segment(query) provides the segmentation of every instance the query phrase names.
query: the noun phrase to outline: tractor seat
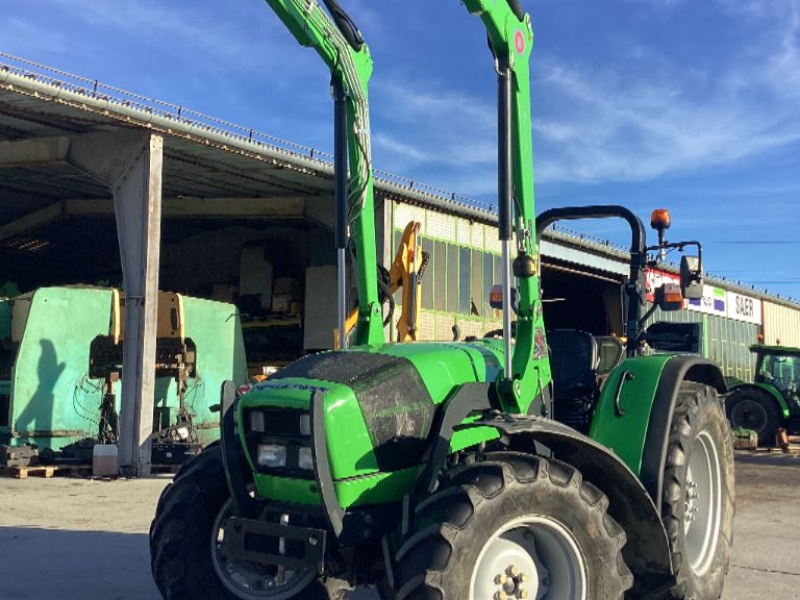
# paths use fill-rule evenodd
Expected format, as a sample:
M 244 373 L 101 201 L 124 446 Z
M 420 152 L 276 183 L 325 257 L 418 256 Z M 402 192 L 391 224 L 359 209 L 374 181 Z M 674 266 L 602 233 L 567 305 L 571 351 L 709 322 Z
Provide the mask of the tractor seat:
M 550 359 L 554 390 L 554 399 L 553 410 L 555 419 L 583 433 L 588 431 L 592 411 L 599 393 L 597 377 L 600 360 L 597 341 L 590 333 L 576 330 L 553 330 L 546 333 L 551 355 Z
M 547 332 L 547 339 L 551 354 L 551 370 L 555 391 L 555 398 L 569 395 L 578 388 L 596 388 L 596 377 L 600 361 L 597 342 L 591 334 L 577 330 L 553 330 Z

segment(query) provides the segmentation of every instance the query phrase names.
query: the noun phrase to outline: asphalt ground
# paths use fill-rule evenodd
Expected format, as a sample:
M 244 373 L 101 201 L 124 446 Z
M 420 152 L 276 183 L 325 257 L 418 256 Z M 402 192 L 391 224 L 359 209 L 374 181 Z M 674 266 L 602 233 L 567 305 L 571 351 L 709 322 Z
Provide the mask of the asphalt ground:
M 100 481 L 64 478 L 31 478 L 26 480 L 0 479 L 0 600 L 158 600 L 159 596 L 151 579 L 147 533 L 156 501 L 161 491 L 170 481 L 169 477 L 140 480 Z M 762 453 L 737 453 L 736 469 L 737 485 L 735 535 L 732 561 L 722 600 L 800 600 L 800 457 Z M 351 595 L 353 599 L 366 600 L 374 597 L 370 592 L 361 591 Z

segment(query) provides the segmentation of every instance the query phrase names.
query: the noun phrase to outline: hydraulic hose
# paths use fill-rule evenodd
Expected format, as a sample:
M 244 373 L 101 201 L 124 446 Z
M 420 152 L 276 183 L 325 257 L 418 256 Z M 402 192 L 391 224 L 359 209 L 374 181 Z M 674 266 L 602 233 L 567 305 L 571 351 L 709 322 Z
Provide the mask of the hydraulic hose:
M 329 12 L 338 29 L 347 42 L 356 52 L 360 51 L 365 42 L 360 31 L 348 14 L 343 10 L 336 0 L 322 0 Z
M 524 9 L 521 4 L 520 0 L 507 0 L 510 7 L 512 11 L 519 21 L 522 22 L 526 14 Z

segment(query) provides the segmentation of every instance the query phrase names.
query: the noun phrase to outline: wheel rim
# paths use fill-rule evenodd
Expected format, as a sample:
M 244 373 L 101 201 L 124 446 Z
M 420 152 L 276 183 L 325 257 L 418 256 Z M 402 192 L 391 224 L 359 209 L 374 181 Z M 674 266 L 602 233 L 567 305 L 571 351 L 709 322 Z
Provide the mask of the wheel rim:
M 719 537 L 721 518 L 721 465 L 716 446 L 708 432 L 704 431 L 695 439 L 687 472 L 687 482 L 684 501 L 684 532 L 687 551 L 691 568 L 698 575 L 704 575 L 711 566 L 715 555 Z
M 756 431 L 758 434 L 762 434 L 766 428 L 769 418 L 765 408 L 761 403 L 747 398 L 736 403 L 731 410 L 731 422 L 734 427 L 742 427 Z
M 588 600 L 587 561 L 571 532 L 562 524 L 552 519 L 538 516 L 529 516 L 511 521 L 493 535 L 482 548 L 473 571 L 470 588 L 470 600 L 540 600 L 545 598 L 579 600 Z
M 296 595 L 304 589 L 316 574 L 310 570 L 296 571 L 245 561 L 231 559 L 227 553 L 224 542 L 226 529 L 232 513 L 232 501 L 228 500 L 218 514 L 211 531 L 211 552 L 213 567 L 222 585 L 231 593 L 242 600 L 283 600 Z

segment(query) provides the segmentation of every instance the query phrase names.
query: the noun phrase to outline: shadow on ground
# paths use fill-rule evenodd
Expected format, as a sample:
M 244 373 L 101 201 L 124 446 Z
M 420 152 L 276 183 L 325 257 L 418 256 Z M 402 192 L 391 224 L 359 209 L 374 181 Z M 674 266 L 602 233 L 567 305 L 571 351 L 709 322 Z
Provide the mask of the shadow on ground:
M 148 538 L 146 534 L 117 533 L 94 531 L 76 531 L 27 527 L 0 527 L 0 599 L 5 600 L 161 600 L 150 573 Z M 377 600 L 377 596 L 372 590 L 360 589 L 346 593 L 346 600 Z
M 94 531 L 75 531 L 26 527 L 0 527 L 0 587 L 2 600 L 161 600 L 150 576 L 148 538 L 146 534 L 113 533 Z M 86 515 L 88 523 L 92 515 Z

